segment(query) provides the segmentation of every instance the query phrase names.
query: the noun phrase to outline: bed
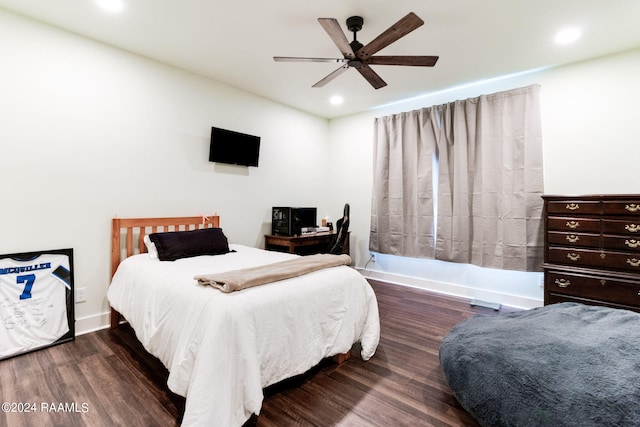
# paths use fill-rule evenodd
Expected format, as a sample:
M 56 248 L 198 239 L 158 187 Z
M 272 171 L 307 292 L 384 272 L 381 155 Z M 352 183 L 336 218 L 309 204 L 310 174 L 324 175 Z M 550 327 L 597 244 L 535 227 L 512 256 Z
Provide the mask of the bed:
M 184 251 L 185 238 L 205 230 L 218 230 L 226 242 L 217 216 L 199 217 L 112 219 L 112 279 L 107 295 L 111 308 L 111 327 L 115 328 L 124 319 L 129 322 L 145 349 L 159 359 L 169 370 L 168 386 L 173 392 L 186 398 L 183 426 L 207 425 L 238 426 L 260 411 L 264 387 L 305 372 L 327 357 L 338 356 L 342 361 L 347 357 L 354 343 L 360 342 L 360 357 L 367 361 L 376 351 L 380 331 L 377 302 L 372 288 L 358 272 L 346 265 L 322 269 L 303 275 L 232 292 L 223 292 L 219 289 L 198 283 L 193 277 L 236 271 L 295 260 L 298 255 L 267 251 L 236 244 L 228 244 L 228 249 L 216 254 L 198 255 L 202 248 L 172 261 L 161 261 L 166 254 L 166 242 L 154 240 L 158 247 L 149 244 L 150 237 L 180 239 Z
M 463 407 L 483 426 L 594 426 L 640 426 L 640 313 L 619 309 L 566 302 L 523 311 L 495 316 L 478 316 L 465 320 L 452 329 L 443 340 L 440 350 L 440 361 L 447 382 Z

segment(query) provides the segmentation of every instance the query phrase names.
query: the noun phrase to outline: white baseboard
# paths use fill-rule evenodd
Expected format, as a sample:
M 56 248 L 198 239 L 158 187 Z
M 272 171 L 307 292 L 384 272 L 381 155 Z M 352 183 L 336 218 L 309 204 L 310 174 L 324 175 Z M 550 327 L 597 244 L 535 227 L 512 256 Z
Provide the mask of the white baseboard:
M 77 336 L 92 332 L 99 330 L 108 328 L 110 325 L 110 312 L 104 313 L 92 316 L 76 319 L 75 324 L 75 335 Z
M 527 309 L 543 306 L 543 301 L 523 296 L 505 294 L 491 290 L 474 288 L 456 284 L 432 281 L 420 278 L 389 273 L 359 268 L 356 269 L 366 278 L 375 279 L 395 284 L 428 290 L 435 292 L 459 297 L 499 303 L 503 305 L 516 308 Z

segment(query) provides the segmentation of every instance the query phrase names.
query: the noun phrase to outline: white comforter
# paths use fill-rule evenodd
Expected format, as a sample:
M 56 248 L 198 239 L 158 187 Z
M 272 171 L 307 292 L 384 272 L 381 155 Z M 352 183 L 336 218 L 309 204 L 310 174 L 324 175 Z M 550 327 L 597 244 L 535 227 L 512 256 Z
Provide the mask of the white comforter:
M 361 357 L 366 361 L 374 354 L 379 340 L 379 322 L 377 300 L 371 287 L 359 273 L 347 266 L 335 267 L 302 276 L 227 294 L 208 286 L 200 286 L 193 278 L 196 274 L 209 274 L 285 260 L 297 256 L 236 245 L 229 245 L 235 252 L 223 255 L 186 258 L 171 262 L 161 262 L 146 254 L 129 257 L 122 262 L 113 278 L 107 294 L 111 305 L 129 321 L 147 351 L 159 358 L 169 370 L 168 386 L 174 392 L 187 398 L 183 426 L 240 426 L 254 413 L 258 414 L 263 400 L 262 388 L 289 377 L 305 372 L 326 357 L 347 352 L 355 342 L 361 341 Z

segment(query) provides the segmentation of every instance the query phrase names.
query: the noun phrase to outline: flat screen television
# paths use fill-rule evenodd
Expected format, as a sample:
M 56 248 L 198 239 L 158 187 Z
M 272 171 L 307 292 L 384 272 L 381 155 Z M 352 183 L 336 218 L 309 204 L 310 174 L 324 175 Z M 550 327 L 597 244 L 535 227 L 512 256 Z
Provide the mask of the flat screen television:
M 215 127 L 212 127 L 210 144 L 209 161 L 214 162 L 238 165 L 258 167 L 260 144 L 260 137 Z

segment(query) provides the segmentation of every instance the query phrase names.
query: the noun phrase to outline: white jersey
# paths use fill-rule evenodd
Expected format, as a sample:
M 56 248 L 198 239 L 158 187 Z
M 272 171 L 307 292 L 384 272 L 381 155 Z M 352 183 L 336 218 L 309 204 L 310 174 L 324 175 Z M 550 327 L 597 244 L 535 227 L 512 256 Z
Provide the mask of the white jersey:
M 61 254 L 44 254 L 28 260 L 21 260 L 10 258 L 0 259 L 0 359 L 53 343 L 69 331 L 67 316 L 67 305 L 66 290 L 71 290 L 69 256 Z

